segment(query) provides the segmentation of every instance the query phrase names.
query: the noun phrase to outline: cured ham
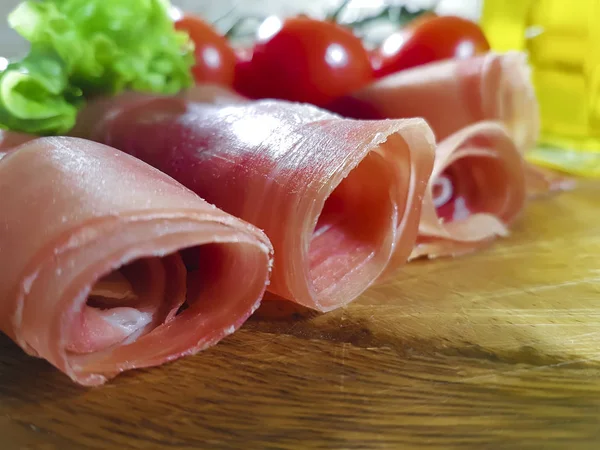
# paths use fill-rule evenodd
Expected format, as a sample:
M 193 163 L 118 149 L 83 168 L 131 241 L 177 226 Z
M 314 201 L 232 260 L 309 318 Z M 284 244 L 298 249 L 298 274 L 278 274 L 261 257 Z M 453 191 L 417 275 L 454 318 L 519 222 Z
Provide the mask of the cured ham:
M 153 366 L 199 351 L 214 344 L 237 329 L 258 306 L 269 279 L 272 248 L 266 236 L 258 229 L 212 206 L 166 175 L 130 156 L 101 144 L 74 138 L 58 137 L 33 140 L 8 153 L 0 162 L 0 209 L 2 213 L 2 230 L 0 234 L 0 264 L 2 271 L 0 286 L 0 329 L 31 355 L 44 358 L 81 385 L 97 385 L 125 370 Z
M 20 145 L 24 143 L 32 140 L 36 138 L 35 136 L 23 133 L 19 133 L 5 130 L 0 130 L 0 160 L 4 156 L 11 150 Z
M 463 129 L 445 139 L 438 145 L 434 169 L 424 201 L 417 243 L 410 259 L 421 257 L 455 256 L 472 251 L 488 243 L 498 236 L 508 235 L 508 226 L 516 219 L 523 208 L 525 200 L 525 181 L 524 162 L 513 141 L 502 126 L 494 122 L 480 122 Z
M 193 88 L 182 91 L 178 94 L 178 97 L 192 102 L 226 106 L 236 104 L 242 104 L 246 103 L 250 100 L 236 92 L 217 84 L 207 84 L 198 85 Z
M 76 134 L 113 146 L 141 159 L 170 175 L 210 202 L 264 230 L 275 248 L 275 262 L 269 291 L 315 310 L 328 311 L 353 300 L 376 280 L 386 268 L 394 268 L 406 262 L 415 242 L 423 197 L 433 165 L 434 139 L 430 129 L 422 119 L 383 121 L 362 121 L 348 120 L 308 105 L 268 100 L 245 103 L 240 96 L 213 106 L 214 94 L 206 88 L 197 88 L 174 98 L 133 95 L 101 100 L 89 105 L 80 118 Z M 216 97 L 223 99 L 222 90 Z
M 424 117 L 433 130 L 439 143 L 436 158 L 436 168 L 429 187 L 440 192 L 457 194 L 464 185 L 474 186 L 479 173 L 489 173 L 487 188 L 482 178 L 477 182 L 481 189 L 478 198 L 479 209 L 485 212 L 485 220 L 469 208 L 458 208 L 451 216 L 459 211 L 463 219 L 450 221 L 446 213 L 455 207 L 447 205 L 436 208 L 426 198 L 419 240 L 412 257 L 454 255 L 466 252 L 508 232 L 507 226 L 522 207 L 525 197 L 534 197 L 548 193 L 572 188 L 573 182 L 523 161 L 516 163 L 535 145 L 539 132 L 539 114 L 525 53 L 516 52 L 499 53 L 491 52 L 466 60 L 450 60 L 428 64 L 388 76 L 331 105 L 330 109 L 345 116 L 366 119 Z M 464 147 L 476 135 L 479 158 L 465 157 L 469 152 Z M 496 177 L 489 166 L 507 163 L 512 171 Z M 497 199 L 509 199 L 502 217 L 494 214 L 500 212 Z M 524 178 L 526 187 L 525 193 L 521 192 L 521 182 Z M 486 159 L 488 168 L 483 170 L 480 163 Z M 504 132 L 493 126 L 493 122 L 502 125 Z M 440 175 L 445 171 L 452 173 L 451 177 Z M 454 163 L 452 155 L 461 155 Z M 484 193 L 495 196 L 486 200 Z M 461 170 L 453 169 L 457 164 Z M 508 142 L 506 134 L 514 145 Z
M 482 121 L 496 121 L 502 123 L 520 151 L 523 155 L 535 146 L 540 130 L 539 109 L 532 83 L 526 55 L 520 52 L 490 53 L 465 60 L 450 60 L 423 65 L 388 76 L 347 97 L 340 99 L 330 106 L 331 110 L 348 117 L 371 119 L 424 117 L 440 141 L 469 125 Z M 551 192 L 572 189 L 575 184 L 574 180 L 527 163 L 525 166 L 528 196 L 534 197 Z
M 525 54 L 520 52 L 490 53 L 464 60 L 448 60 L 424 65 L 390 75 L 331 105 L 331 109 L 345 116 L 366 119 L 422 117 L 426 119 L 439 142 L 467 126 L 480 121 L 498 121 L 503 124 L 521 152 L 527 151 L 535 145 L 539 132 L 539 119 L 538 106 L 530 76 L 530 71 Z

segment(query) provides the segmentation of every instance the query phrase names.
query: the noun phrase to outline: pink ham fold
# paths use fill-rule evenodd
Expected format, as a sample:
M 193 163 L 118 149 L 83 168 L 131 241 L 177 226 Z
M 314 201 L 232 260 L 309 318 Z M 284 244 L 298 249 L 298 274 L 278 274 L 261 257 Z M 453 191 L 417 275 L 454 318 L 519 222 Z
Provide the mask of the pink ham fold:
M 10 151 L 14 148 L 22 144 L 32 140 L 36 139 L 36 136 L 28 134 L 21 133 L 4 130 L 0 130 L 0 159 L 6 155 Z
M 185 90 L 179 93 L 177 97 L 196 103 L 207 103 L 219 106 L 224 106 L 247 103 L 251 100 L 241 95 L 236 92 L 217 84 L 210 84 L 206 84 L 198 85 L 191 89 Z
M 423 120 L 357 121 L 344 119 L 311 106 L 278 101 L 245 102 L 235 95 L 230 102 L 218 100 L 216 106 L 201 102 L 215 102 L 208 88 L 197 88 L 174 98 L 149 97 L 131 94 L 90 104 L 80 119 L 77 134 L 118 148 L 145 161 L 168 174 L 219 207 L 265 230 L 275 249 L 275 262 L 269 291 L 313 309 L 328 311 L 353 300 L 376 280 L 385 269 L 403 264 L 412 250 L 417 232 L 422 200 L 433 165 L 433 134 Z M 224 99 L 222 90 L 216 98 Z
M 459 149 L 449 150 L 458 141 L 470 135 L 493 135 L 489 142 L 488 154 L 507 153 L 515 153 L 505 139 L 498 136 L 508 134 L 521 158 L 536 144 L 540 128 L 538 106 L 531 80 L 526 54 L 520 52 L 490 53 L 466 60 L 450 60 L 424 65 L 390 75 L 331 105 L 332 110 L 349 117 L 370 119 L 423 117 L 432 128 L 440 145 L 436 157 L 436 167 L 431 183 L 439 188 L 454 183 L 472 183 L 477 175 L 473 171 L 481 169 L 461 162 L 461 170 L 451 179 L 439 179 L 439 167 L 445 166 L 449 154 Z M 490 198 L 485 221 L 479 216 L 470 220 L 471 226 L 464 222 L 439 224 L 434 215 L 435 208 L 425 205 L 424 210 L 429 218 L 420 228 L 430 230 L 427 236 L 420 232 L 420 243 L 413 253 L 413 257 L 427 254 L 431 257 L 464 253 L 490 240 L 492 236 L 507 235 L 507 217 L 497 217 L 493 220 L 495 207 L 494 199 Z M 513 191 L 513 199 L 518 191 L 509 185 L 499 186 L 503 182 L 515 185 L 515 181 L 525 179 L 526 191 L 523 195 L 532 198 L 548 193 L 572 188 L 573 182 L 561 176 L 547 172 L 526 162 L 519 164 L 512 163 L 515 172 L 500 179 L 494 179 L 496 194 L 502 190 L 506 193 Z M 492 122 L 503 125 L 504 133 L 490 127 Z M 511 202 L 518 211 L 524 202 L 520 200 Z M 432 235 L 432 223 L 437 230 L 434 239 Z M 468 157 L 465 161 L 477 161 Z M 464 216 L 470 211 L 463 211 Z
M 367 119 L 400 118 L 421 117 L 426 119 L 439 141 L 469 125 L 482 121 L 498 121 L 504 126 L 520 152 L 524 154 L 535 146 L 540 131 L 539 108 L 532 83 L 526 54 L 521 52 L 490 53 L 465 60 L 448 60 L 429 64 L 402 71 L 384 78 L 347 97 L 340 99 L 330 106 L 331 110 L 348 117 Z M 573 188 L 575 181 L 526 163 L 528 196 L 532 197 Z
M 421 257 L 457 256 L 477 249 L 492 241 L 495 237 L 508 235 L 508 226 L 519 216 L 525 201 L 525 181 L 524 162 L 518 150 L 504 128 L 495 122 L 481 122 L 467 127 L 445 139 L 438 145 L 434 169 L 424 201 L 417 243 L 410 259 Z
M 345 116 L 369 119 L 422 117 L 429 123 L 439 141 L 467 126 L 480 121 L 499 121 L 504 125 L 520 151 L 527 151 L 535 145 L 539 132 L 539 119 L 538 106 L 530 77 L 526 54 L 519 52 L 496 53 L 490 52 L 484 55 L 465 60 L 448 60 L 420 66 L 390 75 L 335 103 L 331 109 Z
M 267 238 L 260 230 L 212 206 L 167 176 L 130 156 L 103 145 L 74 138 L 42 138 L 23 144 L 0 160 L 0 208 L 2 212 L 0 306 L 0 329 L 31 355 L 44 358 L 81 385 L 97 385 L 125 370 L 153 366 L 199 351 L 214 344 L 237 329 L 258 306 L 269 278 L 272 249 Z

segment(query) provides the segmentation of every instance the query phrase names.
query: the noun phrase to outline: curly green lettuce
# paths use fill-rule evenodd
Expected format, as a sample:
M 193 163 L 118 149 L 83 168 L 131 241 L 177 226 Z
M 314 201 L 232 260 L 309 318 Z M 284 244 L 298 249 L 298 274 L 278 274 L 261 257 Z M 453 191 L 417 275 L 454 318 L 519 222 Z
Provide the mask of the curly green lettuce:
M 45 135 L 66 133 L 74 126 L 78 110 L 84 105 L 86 97 L 98 95 L 114 95 L 126 90 L 167 94 L 174 94 L 192 84 L 193 46 L 187 34 L 176 31 L 169 15 L 169 2 L 165 0 L 31 0 L 21 3 L 9 16 L 9 25 L 31 43 L 31 50 L 25 58 L 11 63 L 0 75 L 0 128 Z

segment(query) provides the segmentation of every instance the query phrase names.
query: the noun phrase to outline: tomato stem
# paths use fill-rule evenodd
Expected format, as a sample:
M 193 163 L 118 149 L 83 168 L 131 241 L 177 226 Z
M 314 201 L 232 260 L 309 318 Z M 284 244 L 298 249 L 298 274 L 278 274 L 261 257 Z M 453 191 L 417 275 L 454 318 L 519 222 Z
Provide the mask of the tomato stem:
M 376 21 L 385 20 L 397 25 L 403 26 L 423 14 L 434 12 L 435 6 L 432 8 L 419 9 L 415 11 L 410 11 L 405 5 L 390 5 L 383 8 L 380 12 L 346 24 L 344 25 L 359 28 L 363 26 L 368 25 Z
M 250 32 L 244 34 L 240 34 L 239 31 L 243 25 L 252 20 L 258 23 L 262 22 L 267 18 L 264 16 L 244 16 L 239 18 L 225 31 L 224 36 L 229 39 L 238 37 L 245 36 L 252 34 L 257 30 L 254 29 Z
M 220 16 L 215 19 L 211 22 L 211 25 L 215 26 L 220 22 L 225 19 L 229 17 L 234 13 L 238 6 L 237 4 L 234 4 L 229 10 Z
M 329 14 L 327 15 L 326 20 L 331 21 L 337 23 L 341 15 L 345 10 L 347 7 L 353 0 L 343 0 L 338 7 Z
M 375 47 L 380 45 L 384 39 L 392 33 L 404 28 L 411 22 L 423 15 L 428 14 L 435 14 L 435 10 L 440 0 L 436 0 L 431 7 L 412 10 L 403 5 L 389 5 L 382 8 L 377 12 L 355 20 L 341 23 L 342 25 L 352 29 L 355 34 L 361 38 L 367 47 Z

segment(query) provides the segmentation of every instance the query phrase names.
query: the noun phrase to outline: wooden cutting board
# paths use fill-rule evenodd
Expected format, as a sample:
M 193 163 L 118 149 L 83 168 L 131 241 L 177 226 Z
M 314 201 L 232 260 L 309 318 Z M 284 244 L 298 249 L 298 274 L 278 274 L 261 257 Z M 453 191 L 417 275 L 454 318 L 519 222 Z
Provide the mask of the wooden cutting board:
M 43 361 L 27 357 L 4 336 L 0 337 L 0 449 L 248 448 L 255 449 L 322 448 L 469 448 L 600 449 L 600 183 L 586 183 L 575 192 L 534 202 L 509 238 L 480 253 L 463 258 L 409 264 L 395 280 L 369 290 L 359 300 L 342 310 L 324 315 L 297 313 L 272 320 L 256 317 L 221 344 L 201 354 L 159 368 L 124 374 L 108 385 L 97 389 L 80 389 Z

